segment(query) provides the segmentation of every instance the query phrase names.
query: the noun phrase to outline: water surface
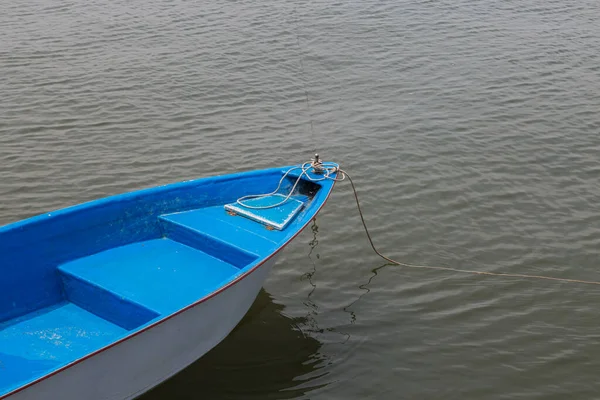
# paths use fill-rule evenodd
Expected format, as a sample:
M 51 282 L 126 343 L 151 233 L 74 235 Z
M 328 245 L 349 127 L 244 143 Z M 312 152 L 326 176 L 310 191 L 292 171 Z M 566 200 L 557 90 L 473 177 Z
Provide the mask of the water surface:
M 600 281 L 600 161 L 600 2 L 587 0 L 433 1 L 201 1 L 26 0 L 0 3 L 0 224 L 103 196 L 184 179 L 306 161 L 316 149 L 327 159 L 337 161 L 354 176 L 375 241 L 386 254 L 407 262 L 499 272 L 539 274 Z M 386 266 L 369 250 L 348 185 L 340 184 L 315 225 L 287 248 L 245 320 L 218 348 L 142 399 L 415 399 L 594 399 L 599 393 L 600 335 L 596 321 L 600 290 L 593 286 L 477 276 Z

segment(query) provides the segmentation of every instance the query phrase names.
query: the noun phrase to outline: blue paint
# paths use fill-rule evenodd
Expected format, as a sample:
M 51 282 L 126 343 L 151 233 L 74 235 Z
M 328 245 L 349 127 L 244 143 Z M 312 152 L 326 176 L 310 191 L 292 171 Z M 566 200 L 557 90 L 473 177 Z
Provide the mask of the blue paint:
M 3 393 L 19 384 L 46 374 L 50 370 L 57 368 L 74 360 L 123 336 L 127 331 L 70 303 L 64 302 L 21 317 L 11 323 L 0 331 L 0 362 L 4 368 L 0 368 L 0 393 Z
M 160 316 L 160 314 L 115 293 L 95 283 L 70 274 L 61 270 L 61 276 L 64 292 L 67 300 L 92 313 L 102 318 L 127 330 L 132 330 Z
M 45 375 L 47 371 L 53 370 L 61 365 L 58 362 L 50 360 L 38 360 L 6 354 L 0 352 L 0 393 L 6 392 L 12 388 L 20 386 L 35 378 Z
M 255 266 L 276 251 L 313 217 L 332 189 L 332 181 L 316 183 L 301 180 L 294 195 L 305 204 L 285 229 L 271 232 L 261 224 L 239 216 L 229 216 L 222 207 L 242 196 L 273 191 L 287 168 L 277 168 L 188 181 L 106 198 L 31 218 L 0 228 L 0 396 L 143 328 L 183 308 L 218 289 Z M 290 189 L 295 179 L 290 173 L 281 190 Z
M 213 291 L 235 274 L 239 273 L 239 269 L 205 253 L 168 239 L 158 239 L 149 241 L 140 242 L 112 249 L 59 266 L 59 272 L 67 274 L 116 294 L 120 297 L 159 313 L 167 315 L 197 300 Z
M 228 215 L 221 206 L 216 206 L 174 214 L 164 215 L 160 217 L 166 232 L 174 230 L 176 228 L 167 226 L 176 224 L 179 229 L 186 229 L 198 234 L 209 236 L 214 239 L 231 245 L 244 250 L 250 253 L 260 256 L 264 256 L 271 253 L 277 246 L 280 241 L 275 238 L 268 238 L 257 234 L 249 230 L 244 229 L 237 224 L 239 218 Z M 257 226 L 260 228 L 268 232 L 263 226 Z
M 161 220 L 165 236 L 178 242 L 194 248 L 234 266 L 240 269 L 256 260 L 258 256 L 247 251 L 239 247 L 231 245 L 199 230 L 190 229 L 187 225 L 170 221 L 161 217 Z

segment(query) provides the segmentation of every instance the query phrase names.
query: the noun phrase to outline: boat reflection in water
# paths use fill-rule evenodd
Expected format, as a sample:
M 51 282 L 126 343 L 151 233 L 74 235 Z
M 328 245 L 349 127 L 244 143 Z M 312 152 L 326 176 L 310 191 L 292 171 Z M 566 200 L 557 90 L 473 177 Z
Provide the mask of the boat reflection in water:
M 321 343 L 314 338 L 304 334 L 297 326 L 303 323 L 282 314 L 283 305 L 274 303 L 270 295 L 262 289 L 256 300 L 244 318 L 225 340 L 196 362 L 172 378 L 141 397 L 140 400 L 189 399 L 286 399 L 301 397 L 307 392 L 322 385 L 311 385 L 310 381 L 322 375 L 317 371 L 325 364 L 323 356 L 319 354 Z

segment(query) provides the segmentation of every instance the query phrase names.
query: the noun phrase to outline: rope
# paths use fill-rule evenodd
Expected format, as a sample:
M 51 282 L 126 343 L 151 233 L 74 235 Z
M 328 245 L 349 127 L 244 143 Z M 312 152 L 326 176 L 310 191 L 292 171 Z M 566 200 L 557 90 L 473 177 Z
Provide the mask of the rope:
M 241 206 L 251 209 L 267 209 L 277 207 L 287 202 L 294 193 L 295 190 L 302 177 L 305 176 L 309 180 L 315 182 L 322 181 L 328 179 L 338 181 L 345 179 L 334 178 L 331 176 L 339 171 L 339 165 L 332 162 L 323 162 L 318 164 L 323 171 L 323 175 L 319 178 L 314 178 L 308 172 L 316 165 L 311 162 L 306 162 L 301 165 L 292 167 L 285 172 L 279 182 L 276 189 L 269 193 L 253 195 L 247 195 L 239 198 L 236 202 Z M 253 206 L 243 202 L 245 200 L 256 199 L 268 197 L 277 194 L 283 182 L 289 173 L 300 168 L 302 172 L 300 173 L 285 198 L 279 202 L 271 205 L 259 206 Z
M 289 200 L 303 176 L 307 179 L 314 182 L 322 181 L 327 179 L 335 181 L 342 181 L 347 178 L 351 185 L 361 221 L 369 243 L 373 251 L 380 257 L 389 263 L 407 268 L 437 270 L 476 275 L 529 279 L 546 280 L 558 282 L 596 285 L 600 285 L 600 281 L 573 279 L 539 275 L 511 273 L 499 273 L 456 268 L 439 266 L 418 265 L 405 263 L 397 261 L 384 255 L 377 249 L 367 226 L 354 181 L 348 173 L 340 168 L 338 164 L 331 162 L 324 162 L 319 164 L 324 172 L 318 179 L 313 177 L 308 173 L 316 165 L 311 162 L 306 162 L 301 165 L 292 167 L 285 172 L 280 180 L 276 189 L 271 193 L 244 196 L 238 199 L 237 203 L 244 207 L 254 209 L 264 209 L 276 207 L 284 203 Z M 267 197 L 276 194 L 279 190 L 284 179 L 293 171 L 298 169 L 302 170 L 301 171 L 289 192 L 282 201 L 272 205 L 264 206 L 253 206 L 243 203 L 244 200 Z M 337 174 L 341 175 L 341 178 L 336 175 Z
M 388 257 L 379 252 L 374 243 L 366 224 L 355 185 L 350 175 L 346 172 L 340 169 L 339 171 L 343 174 L 344 177 L 347 177 L 352 187 L 358 210 L 363 226 L 369 242 L 373 250 L 377 255 L 391 264 L 410 268 L 438 270 L 477 275 L 482 275 L 498 277 L 505 277 L 530 279 L 547 280 L 568 283 L 572 283 L 596 285 L 600 285 L 599 281 L 582 280 L 576 279 L 562 278 L 540 275 L 521 274 L 511 273 L 500 273 L 480 271 L 447 267 L 437 266 L 416 265 L 399 262 Z

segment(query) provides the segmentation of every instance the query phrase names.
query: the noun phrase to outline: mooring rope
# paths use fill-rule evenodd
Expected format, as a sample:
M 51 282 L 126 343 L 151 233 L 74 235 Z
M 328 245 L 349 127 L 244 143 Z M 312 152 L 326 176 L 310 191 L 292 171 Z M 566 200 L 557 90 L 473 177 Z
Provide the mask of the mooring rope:
M 276 207 L 283 204 L 289 200 L 294 193 L 298 184 L 303 177 L 311 181 L 316 182 L 324 180 L 342 181 L 347 178 L 351 185 L 361 221 L 369 243 L 373 251 L 380 257 L 389 263 L 407 268 L 437 270 L 468 274 L 501 277 L 546 280 L 567 283 L 589 284 L 594 285 L 600 285 L 600 281 L 596 281 L 555 277 L 542 275 L 490 272 L 440 266 L 420 265 L 406 263 L 398 261 L 386 256 L 379 251 L 375 245 L 366 223 L 354 181 L 348 173 L 340 168 L 338 164 L 331 162 L 323 162 L 319 160 L 318 155 L 315 155 L 315 160 L 290 168 L 284 173 L 275 190 L 269 193 L 243 196 L 237 200 L 237 203 L 244 207 L 254 209 L 264 209 Z M 245 200 L 268 197 L 278 193 L 285 178 L 293 171 L 298 169 L 301 170 L 287 195 L 281 201 L 271 205 L 259 206 L 253 206 L 243 202 Z M 319 169 L 320 173 L 318 178 L 314 176 L 315 169 Z M 313 171 L 313 177 L 309 172 Z
M 376 247 L 367 226 L 360 203 L 355 185 L 350 175 L 346 172 L 340 169 L 339 172 L 342 173 L 344 177 L 347 177 L 352 187 L 358 210 L 367 238 L 373 250 L 377 255 L 391 264 L 411 268 L 448 271 L 453 272 L 477 275 L 482 275 L 498 277 L 505 277 L 530 279 L 547 280 L 568 283 L 588 284 L 595 285 L 600 285 L 600 281 L 583 280 L 577 279 L 562 278 L 549 276 L 511 273 L 501 273 L 481 271 L 448 267 L 438 266 L 418 265 L 405 263 L 394 260 L 382 254 Z

